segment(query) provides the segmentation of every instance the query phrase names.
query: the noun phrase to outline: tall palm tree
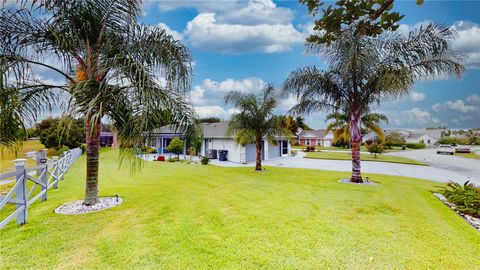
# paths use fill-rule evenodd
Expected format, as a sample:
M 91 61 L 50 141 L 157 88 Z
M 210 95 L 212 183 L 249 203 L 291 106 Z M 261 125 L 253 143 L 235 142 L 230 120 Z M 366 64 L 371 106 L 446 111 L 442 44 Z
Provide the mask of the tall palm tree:
M 99 139 L 101 128 L 101 119 L 107 117 L 117 132 L 122 146 L 121 151 L 122 157 L 131 156 L 131 147 L 144 145 L 144 133 L 164 122 L 167 115 L 169 122 L 179 125 L 189 124 L 194 116 L 194 111 L 184 100 L 184 94 L 189 88 L 189 79 L 191 72 L 191 54 L 183 44 L 175 40 L 160 27 L 140 25 L 138 21 L 142 3 L 135 0 L 74 0 L 68 1 L 42 0 L 32 2 L 22 0 L 21 9 L 1 8 L 0 15 L 0 53 L 2 77 L 23 96 L 32 97 L 34 101 L 44 100 L 51 101 L 54 94 L 61 96 L 54 105 L 62 108 L 64 113 L 71 116 L 84 116 L 86 123 L 85 133 L 87 145 L 86 153 L 87 167 L 85 197 L 85 205 L 92 205 L 98 202 Z M 48 70 L 67 82 L 54 83 L 42 81 L 34 72 L 39 69 Z M 166 83 L 162 84 L 155 78 L 160 75 L 165 78 Z
M 290 110 L 291 113 L 301 114 L 327 110 L 335 112 L 340 111 L 349 112 L 349 122 L 350 140 L 352 147 L 352 171 L 351 182 L 362 182 L 360 162 L 361 125 L 361 116 L 370 110 L 373 104 L 377 105 L 388 98 L 395 98 L 409 93 L 416 80 L 437 77 L 438 75 L 453 74 L 460 76 L 464 69 L 460 63 L 461 57 L 453 52 L 451 46 L 451 42 L 457 34 L 452 29 L 433 23 L 412 31 L 407 37 L 396 33 L 388 33 L 375 38 L 354 33 L 354 28 L 344 32 L 338 39 L 329 46 L 325 46 L 313 43 L 307 43 L 309 52 L 323 56 L 329 64 L 328 71 L 321 70 L 316 67 L 306 67 L 293 71 L 284 82 L 283 89 L 286 94 L 295 94 L 301 101 Z
M 256 147 L 256 171 L 261 171 L 262 167 L 261 163 L 262 141 L 265 139 L 274 143 L 277 136 L 284 135 L 288 133 L 282 126 L 282 117 L 274 115 L 273 111 L 277 105 L 277 101 L 275 97 L 275 90 L 273 86 L 269 84 L 263 88 L 262 92 L 258 94 L 247 94 L 237 91 L 229 92 L 225 97 L 225 103 L 232 103 L 241 112 L 232 115 L 228 128 L 228 134 L 234 134 L 236 143 L 244 146 L 248 144 L 255 143 Z
M 328 124 L 326 128 L 326 132 L 333 132 L 334 136 L 334 144 L 340 140 L 348 142 L 350 141 L 349 118 L 349 114 L 345 113 L 334 112 L 327 115 L 326 117 L 326 121 L 331 120 L 335 120 Z M 379 124 L 382 121 L 388 124 L 388 118 L 384 114 L 374 113 L 368 113 L 361 116 L 361 125 L 372 131 L 377 134 L 378 137 L 383 144 L 385 141 L 385 135 L 382 129 Z

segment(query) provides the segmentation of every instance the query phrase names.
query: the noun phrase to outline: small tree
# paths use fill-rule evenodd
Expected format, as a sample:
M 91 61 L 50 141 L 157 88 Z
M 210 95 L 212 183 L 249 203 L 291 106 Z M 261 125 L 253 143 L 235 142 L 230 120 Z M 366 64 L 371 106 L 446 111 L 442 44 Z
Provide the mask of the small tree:
M 177 154 L 177 159 L 179 159 L 179 154 L 183 153 L 184 147 L 184 141 L 177 137 L 174 137 L 169 144 L 166 149 L 171 153 Z
M 374 158 L 377 158 L 377 155 L 379 155 L 383 153 L 384 151 L 383 145 L 375 141 L 371 143 L 366 145 L 367 148 L 370 153 L 370 154 L 374 156 Z

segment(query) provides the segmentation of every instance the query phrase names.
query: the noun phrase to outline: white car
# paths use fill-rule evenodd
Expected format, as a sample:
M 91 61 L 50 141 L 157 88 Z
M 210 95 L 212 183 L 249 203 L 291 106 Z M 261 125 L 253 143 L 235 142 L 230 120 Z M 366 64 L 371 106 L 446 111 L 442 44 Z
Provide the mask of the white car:
M 436 150 L 437 152 L 437 154 L 447 154 L 454 155 L 455 149 L 451 145 L 447 145 L 441 144 L 443 145 L 439 145 Z

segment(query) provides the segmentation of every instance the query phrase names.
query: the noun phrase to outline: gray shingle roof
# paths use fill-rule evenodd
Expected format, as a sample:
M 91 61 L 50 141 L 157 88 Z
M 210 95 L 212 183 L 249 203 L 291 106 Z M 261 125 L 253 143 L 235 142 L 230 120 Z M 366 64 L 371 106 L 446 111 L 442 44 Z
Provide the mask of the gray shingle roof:
M 327 135 L 324 129 L 321 129 L 317 130 L 303 130 L 299 135 L 298 133 L 298 138 L 300 138 L 304 137 L 309 134 L 310 134 L 317 137 L 317 138 L 322 139 Z
M 229 122 L 227 121 L 220 121 L 222 122 L 212 123 L 203 123 L 203 132 L 204 138 L 233 138 L 233 136 L 227 136 L 227 131 Z

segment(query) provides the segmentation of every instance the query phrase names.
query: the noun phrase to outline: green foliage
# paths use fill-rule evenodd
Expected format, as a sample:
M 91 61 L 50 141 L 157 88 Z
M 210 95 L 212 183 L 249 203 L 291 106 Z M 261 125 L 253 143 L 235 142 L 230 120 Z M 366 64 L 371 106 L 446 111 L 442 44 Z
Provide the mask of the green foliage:
M 56 148 L 64 146 L 64 145 L 72 149 L 78 147 L 85 142 L 84 135 L 84 129 L 82 120 L 75 120 L 67 118 L 48 118 L 43 120 L 36 125 L 36 131 L 40 138 L 40 142 L 48 148 Z
M 421 149 L 425 148 L 425 144 L 420 142 L 421 143 L 407 143 L 405 144 L 407 148 L 416 149 Z
M 394 5 L 394 0 L 378 0 L 374 1 L 354 0 L 340 0 L 331 5 L 324 7 L 325 2 L 318 0 L 299 0 L 300 3 L 307 6 L 309 13 L 316 17 L 317 13 L 321 13 L 321 17 L 315 20 L 313 30 L 316 32 L 307 38 L 307 42 L 312 43 L 325 44 L 329 45 L 333 42 L 349 27 L 354 26 L 356 34 L 376 37 L 381 34 L 386 30 L 391 31 L 397 30 L 399 26 L 398 22 L 405 16 L 391 11 Z M 422 4 L 424 1 L 417 1 L 418 4 Z
M 217 117 L 210 117 L 206 118 L 202 118 L 198 120 L 201 123 L 216 123 L 221 121 L 221 119 Z
M 157 151 L 157 149 L 153 147 L 149 147 L 146 152 L 149 154 L 155 154 Z
M 177 156 L 180 154 L 182 154 L 184 149 L 184 142 L 180 138 L 176 137 L 172 139 L 169 144 L 166 148 L 167 151 L 171 153 L 177 154 Z
M 201 159 L 201 164 L 204 165 L 208 165 L 209 161 L 210 163 L 210 158 L 206 156 L 203 156 Z
M 471 135 L 473 136 L 471 136 L 462 138 L 457 138 L 453 137 L 445 136 L 439 139 L 438 142 L 440 144 L 448 144 L 453 145 L 451 144 L 464 145 L 469 145 L 467 144 L 474 145 L 480 145 L 480 137 Z
M 269 84 L 264 87 L 260 93 L 256 94 L 247 94 L 237 91 L 229 92 L 225 97 L 225 103 L 232 103 L 241 112 L 232 115 L 227 132 L 235 136 L 235 142 L 241 145 L 251 144 L 255 142 L 257 146 L 257 152 L 262 139 L 266 138 L 269 142 L 277 139 L 277 136 L 289 136 L 289 130 L 284 127 L 283 122 L 284 117 L 274 115 L 273 112 L 277 105 L 277 101 L 273 85 Z M 261 157 L 257 156 L 256 165 L 256 170 L 261 170 Z
M 63 154 L 65 152 L 71 149 L 67 146 L 62 146 L 64 147 L 61 147 L 57 149 L 56 150 L 57 156 L 59 156 Z
M 81 144 L 80 147 L 81 151 L 82 149 L 82 153 L 83 155 L 86 151 L 86 144 Z
M 179 158 L 177 157 L 172 157 L 174 158 L 170 158 L 169 157 L 168 162 L 178 162 L 179 160 Z
M 332 132 L 334 136 L 333 142 L 335 143 L 342 139 L 346 142 L 350 141 L 350 117 L 348 113 L 333 112 L 326 116 L 326 121 L 334 120 L 328 124 L 326 128 L 326 133 Z M 388 119 L 386 115 L 377 113 L 373 113 L 367 112 L 361 116 L 361 125 L 369 131 L 373 131 L 382 142 L 386 139 L 383 131 L 380 126 L 380 122 L 388 123 Z
M 442 193 L 447 199 L 451 203 L 455 204 L 455 209 L 464 214 L 467 214 L 476 217 L 480 218 L 480 187 L 476 187 L 474 184 L 467 181 L 462 185 L 458 183 L 454 182 L 449 182 L 445 188 L 443 186 Z
M 377 142 L 372 142 L 371 144 L 367 144 L 367 146 L 366 146 L 371 155 L 375 156 L 374 157 L 374 158 L 378 158 L 376 157 L 384 152 L 384 148 L 382 144 Z
M 391 148 L 393 146 L 401 146 L 405 144 L 405 140 L 401 135 L 400 133 L 396 132 L 392 132 L 385 137 L 385 145 L 387 148 Z

